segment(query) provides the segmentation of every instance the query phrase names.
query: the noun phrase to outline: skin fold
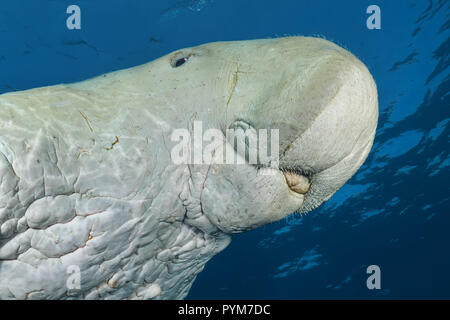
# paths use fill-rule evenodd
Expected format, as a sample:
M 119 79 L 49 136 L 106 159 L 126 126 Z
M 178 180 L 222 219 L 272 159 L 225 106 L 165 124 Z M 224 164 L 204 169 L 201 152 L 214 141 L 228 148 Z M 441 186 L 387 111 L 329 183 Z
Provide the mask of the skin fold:
M 0 299 L 181 299 L 186 296 L 193 282 L 208 260 L 229 245 L 232 235 L 281 219 L 294 212 L 308 212 L 330 198 L 360 167 L 370 151 L 376 130 L 378 111 L 376 86 L 367 68 L 349 52 L 324 39 L 304 37 L 290 37 L 274 39 L 213 43 L 177 51 L 147 64 L 103 75 L 83 82 L 46 87 L 0 95 Z M 171 137 L 174 130 L 184 128 L 192 133 L 194 121 L 200 121 L 204 129 L 221 129 L 224 144 L 226 128 L 279 129 L 279 168 L 270 168 L 253 164 L 220 164 L 215 157 L 210 164 L 175 164 L 170 155 L 176 143 Z M 79 271 L 79 287 L 70 286 L 72 270 Z

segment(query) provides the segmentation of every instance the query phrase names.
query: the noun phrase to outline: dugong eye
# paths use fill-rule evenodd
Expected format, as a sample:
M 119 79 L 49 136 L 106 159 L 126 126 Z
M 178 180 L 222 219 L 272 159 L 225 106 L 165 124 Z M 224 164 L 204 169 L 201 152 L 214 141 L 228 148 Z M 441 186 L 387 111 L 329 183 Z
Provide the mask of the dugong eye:
M 189 57 L 183 57 L 185 58 L 181 58 L 175 61 L 174 67 L 178 67 L 182 65 L 186 62 L 187 62 L 188 58 Z
M 171 66 L 174 68 L 180 67 L 181 66 L 187 62 L 190 59 L 191 55 L 187 55 L 182 53 L 178 53 L 173 56 L 171 60 Z

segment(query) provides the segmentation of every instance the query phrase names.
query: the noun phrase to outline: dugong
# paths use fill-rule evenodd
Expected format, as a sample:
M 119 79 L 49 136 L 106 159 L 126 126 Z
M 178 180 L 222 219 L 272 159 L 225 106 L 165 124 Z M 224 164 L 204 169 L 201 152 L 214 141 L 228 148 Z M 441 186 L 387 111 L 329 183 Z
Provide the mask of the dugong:
M 176 51 L 147 64 L 106 74 L 77 83 L 51 86 L 0 95 L 0 299 L 181 299 L 186 296 L 193 282 L 208 260 L 227 246 L 233 235 L 283 218 L 294 212 L 309 212 L 331 197 L 361 166 L 371 149 L 377 125 L 378 106 L 376 85 L 368 69 L 351 53 L 327 40 L 309 37 L 288 37 L 273 39 L 212 43 Z M 250 163 L 226 164 L 213 157 L 209 163 L 174 163 L 173 150 L 179 141 L 174 138 L 173 132 L 181 128 L 193 133 L 195 123 L 201 123 L 203 131 L 216 129 L 223 133 L 223 142 L 230 144 L 225 133 L 230 128 L 250 130 L 278 130 L 278 166 Z M 242 150 L 234 148 L 235 155 L 243 157 Z

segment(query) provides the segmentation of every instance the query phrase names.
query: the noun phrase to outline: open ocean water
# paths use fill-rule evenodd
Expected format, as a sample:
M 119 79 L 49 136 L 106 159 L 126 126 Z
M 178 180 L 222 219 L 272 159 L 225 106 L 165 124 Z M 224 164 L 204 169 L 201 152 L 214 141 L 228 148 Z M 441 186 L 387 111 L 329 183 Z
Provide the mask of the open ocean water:
M 319 0 L 314 1 L 298 0 L 172 0 L 168 1 L 124 0 L 5 0 L 0 3 L 0 93 L 82 80 L 104 73 L 145 63 L 177 49 L 214 41 L 268 38 L 290 35 L 320 36 L 333 41 L 352 52 L 368 66 L 378 86 L 380 115 L 374 146 L 366 162 L 353 178 L 326 203 L 314 211 L 302 216 L 297 215 L 250 232 L 235 236 L 230 246 L 209 262 L 192 287 L 187 299 L 242 299 L 365 298 L 397 299 L 402 298 L 450 298 L 450 168 L 449 145 L 450 101 L 449 56 L 450 2 L 443 0 L 349 0 L 345 1 Z M 81 7 L 81 30 L 70 30 L 66 28 L 67 7 L 73 3 Z M 371 265 L 379 266 L 381 273 L 381 290 L 368 290 L 366 268 Z M 365 11 L 371 4 L 380 7 L 381 29 L 367 29 L 366 22 L 370 15 Z

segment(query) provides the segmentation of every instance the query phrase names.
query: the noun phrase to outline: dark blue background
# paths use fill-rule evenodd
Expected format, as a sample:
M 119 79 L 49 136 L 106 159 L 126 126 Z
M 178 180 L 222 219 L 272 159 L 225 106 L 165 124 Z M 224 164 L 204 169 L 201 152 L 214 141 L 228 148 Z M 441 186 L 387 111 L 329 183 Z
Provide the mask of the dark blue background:
M 350 50 L 369 67 L 378 85 L 380 108 L 379 128 L 372 152 L 362 169 L 325 205 L 305 216 L 292 216 L 287 219 L 235 237 L 230 246 L 209 262 L 194 284 L 188 298 L 287 298 L 450 298 L 449 121 L 449 1 L 440 0 L 395 1 L 383 0 L 312 1 L 288 0 L 269 1 L 259 0 L 188 0 L 184 1 L 54 0 L 7 0 L 0 2 L 0 93 L 81 80 L 107 72 L 144 63 L 177 49 L 213 41 L 264 38 L 291 35 L 314 35 L 327 38 Z M 66 29 L 66 7 L 71 4 L 80 5 L 82 12 L 82 30 Z M 376 3 L 381 9 L 381 30 L 367 30 L 366 25 L 366 7 Z M 368 290 L 366 286 L 366 267 L 373 264 L 381 267 L 381 290 Z

